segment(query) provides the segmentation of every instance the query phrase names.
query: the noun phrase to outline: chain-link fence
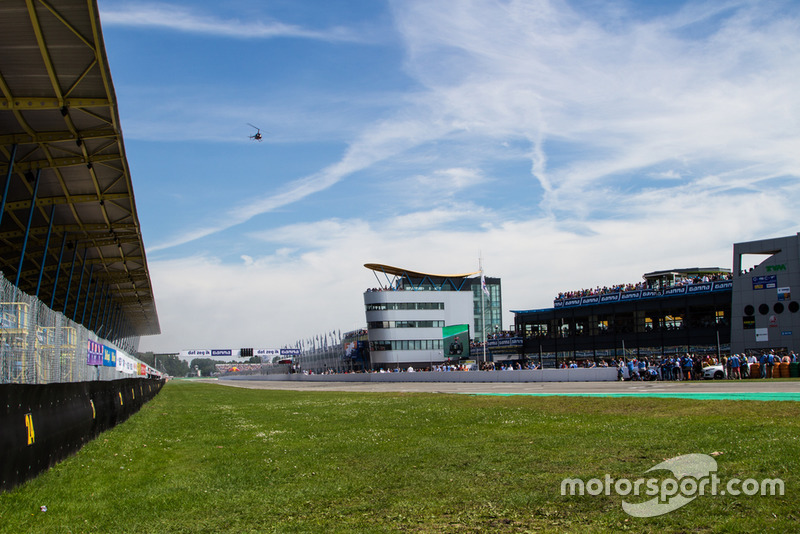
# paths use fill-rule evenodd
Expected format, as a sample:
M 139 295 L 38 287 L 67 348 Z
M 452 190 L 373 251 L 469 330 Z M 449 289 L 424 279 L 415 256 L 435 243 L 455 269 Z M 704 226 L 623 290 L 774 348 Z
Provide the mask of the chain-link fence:
M 101 339 L 81 325 L 69 319 L 61 313 L 52 310 L 36 298 L 22 292 L 0 275 L 0 383 L 36 384 L 101 380 L 111 380 L 130 377 L 142 368 L 130 365 L 124 367 L 115 365 L 87 365 L 87 348 L 90 339 L 120 354 L 125 362 L 142 363 L 118 349 L 109 342 Z

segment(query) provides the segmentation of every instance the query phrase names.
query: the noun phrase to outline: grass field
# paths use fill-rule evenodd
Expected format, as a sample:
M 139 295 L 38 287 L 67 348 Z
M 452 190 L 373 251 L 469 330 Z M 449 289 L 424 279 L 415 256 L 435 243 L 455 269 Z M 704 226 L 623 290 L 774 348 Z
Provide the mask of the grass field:
M 171 383 L 152 401 L 122 425 L 100 436 L 71 458 L 19 488 L 0 495 L 0 531 L 5 532 L 150 532 L 610 532 L 799 532 L 800 404 L 793 402 L 713 401 L 637 398 L 509 397 L 427 394 L 314 392 L 248 390 L 203 383 Z M 671 513 L 651 518 L 634 518 L 622 511 L 622 496 L 561 496 L 561 482 L 565 477 L 631 479 L 661 475 L 645 472 L 662 461 L 682 454 L 714 452 L 720 480 L 780 478 L 785 484 L 784 496 L 701 496 Z M 627 500 L 641 502 L 651 497 L 631 497 Z

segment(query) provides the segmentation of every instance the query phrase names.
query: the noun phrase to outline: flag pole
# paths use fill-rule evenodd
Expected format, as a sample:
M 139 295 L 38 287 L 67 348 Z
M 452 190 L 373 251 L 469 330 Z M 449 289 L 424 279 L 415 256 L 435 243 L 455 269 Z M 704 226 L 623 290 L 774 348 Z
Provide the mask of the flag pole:
M 483 360 L 484 366 L 486 363 L 486 347 L 488 343 L 485 318 L 485 313 L 484 300 L 486 287 L 485 282 L 482 265 L 482 253 L 479 259 L 479 267 L 481 278 L 481 314 L 482 318 L 483 340 Z M 478 367 L 480 370 L 480 365 Z

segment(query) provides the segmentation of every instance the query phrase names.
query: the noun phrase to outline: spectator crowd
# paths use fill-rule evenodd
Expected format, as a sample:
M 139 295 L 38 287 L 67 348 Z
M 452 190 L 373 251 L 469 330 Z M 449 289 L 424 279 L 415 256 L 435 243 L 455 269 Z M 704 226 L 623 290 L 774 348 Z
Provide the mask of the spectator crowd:
M 674 287 L 728 280 L 732 279 L 731 274 L 715 274 L 711 276 L 707 275 L 692 277 L 686 277 L 675 280 L 668 286 L 657 286 L 658 282 L 644 282 L 620 284 L 609 286 L 597 287 L 593 289 L 582 289 L 575 291 L 567 291 L 558 293 L 557 300 L 609 294 L 650 289 L 663 289 L 666 287 Z

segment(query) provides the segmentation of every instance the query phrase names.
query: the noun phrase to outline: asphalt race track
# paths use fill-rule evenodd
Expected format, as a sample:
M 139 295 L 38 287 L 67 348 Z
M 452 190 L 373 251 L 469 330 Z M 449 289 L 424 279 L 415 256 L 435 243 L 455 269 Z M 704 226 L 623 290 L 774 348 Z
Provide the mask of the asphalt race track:
M 776 379 L 680 381 L 646 382 L 637 381 L 613 382 L 530 382 L 524 383 L 502 382 L 497 383 L 485 382 L 478 383 L 456 382 L 397 382 L 385 383 L 363 382 L 313 382 L 209 379 L 202 381 L 214 382 L 228 386 L 259 389 L 313 391 L 396 392 L 414 392 L 499 395 L 566 395 L 618 397 L 635 396 L 678 398 L 753 400 L 775 400 L 800 401 L 800 379 Z

